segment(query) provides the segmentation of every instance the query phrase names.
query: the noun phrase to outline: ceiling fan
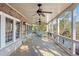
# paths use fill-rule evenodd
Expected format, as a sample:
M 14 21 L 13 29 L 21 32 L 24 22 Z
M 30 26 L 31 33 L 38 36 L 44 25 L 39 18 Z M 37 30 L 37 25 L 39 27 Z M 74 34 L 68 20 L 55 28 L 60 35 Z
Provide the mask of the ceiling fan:
M 42 16 L 45 17 L 45 14 L 43 13 L 47 13 L 51 14 L 53 12 L 44 11 L 41 9 L 42 3 L 41 5 L 40 3 L 36 5 L 39 7 L 37 11 L 35 12 L 40 16 L 38 17 Z M 41 19 L 39 17 L 39 21 L 35 23 L 39 23 L 37 24 L 41 25 Z M 36 15 L 36 14 L 35 13 L 35 15 Z
M 47 13 L 51 14 L 53 12 L 44 11 L 41 9 L 42 3 L 41 5 L 40 3 L 36 5 L 39 7 L 37 11 L 36 12 L 40 17 L 40 15 L 44 17 L 45 17 L 45 14 L 43 13 Z M 33 16 L 36 15 L 35 13 Z

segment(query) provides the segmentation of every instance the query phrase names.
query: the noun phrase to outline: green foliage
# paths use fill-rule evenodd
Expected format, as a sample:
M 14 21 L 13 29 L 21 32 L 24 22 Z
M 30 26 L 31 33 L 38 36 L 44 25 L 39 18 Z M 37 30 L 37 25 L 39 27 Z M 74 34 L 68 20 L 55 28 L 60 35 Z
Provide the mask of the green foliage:
M 76 36 L 78 40 L 79 38 L 79 21 L 77 21 L 76 24 Z
M 70 22 L 68 17 L 67 16 L 65 17 L 61 20 L 60 21 L 60 34 L 66 36 L 67 37 L 71 37 L 71 22 Z
M 46 24 L 44 23 L 39 24 L 41 25 L 34 25 L 33 23 L 32 27 L 32 31 L 36 32 L 34 31 L 40 31 L 45 32 L 46 30 Z
M 38 26 L 39 30 L 45 32 L 46 30 L 46 26 L 43 22 L 42 24 Z
M 34 23 L 32 26 L 32 31 L 35 32 L 36 30 L 36 25 Z

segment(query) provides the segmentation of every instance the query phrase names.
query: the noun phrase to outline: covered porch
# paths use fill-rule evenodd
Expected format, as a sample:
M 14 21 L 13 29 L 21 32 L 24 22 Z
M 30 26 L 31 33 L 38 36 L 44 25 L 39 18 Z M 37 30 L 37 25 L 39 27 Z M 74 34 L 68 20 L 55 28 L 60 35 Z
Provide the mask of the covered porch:
M 75 3 L 44 3 L 43 3 L 41 8 L 37 7 L 37 4 L 33 3 L 28 3 L 30 4 L 24 3 L 25 4 L 21 3 L 2 3 L 4 4 L 0 4 L 0 55 L 4 56 L 8 55 L 6 56 L 74 56 L 72 55 L 77 56 L 79 55 L 79 4 Z M 46 13 L 42 14 L 43 12 L 44 11 L 39 11 L 40 8 L 40 10 L 44 9 L 45 10 L 44 12 Z M 38 11 L 40 12 L 37 12 Z M 49 12 L 46 12 L 47 11 Z

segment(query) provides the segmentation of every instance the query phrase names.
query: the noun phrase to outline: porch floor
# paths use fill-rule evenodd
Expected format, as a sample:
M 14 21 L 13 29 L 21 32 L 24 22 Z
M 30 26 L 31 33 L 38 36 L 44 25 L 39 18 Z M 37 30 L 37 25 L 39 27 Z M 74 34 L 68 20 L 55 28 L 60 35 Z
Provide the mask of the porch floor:
M 39 37 L 39 36 L 35 34 L 31 34 L 33 35 L 25 42 L 14 52 L 10 55 L 13 56 L 69 56 L 69 54 L 68 54 L 55 43 L 53 39 L 49 39 L 48 37 Z

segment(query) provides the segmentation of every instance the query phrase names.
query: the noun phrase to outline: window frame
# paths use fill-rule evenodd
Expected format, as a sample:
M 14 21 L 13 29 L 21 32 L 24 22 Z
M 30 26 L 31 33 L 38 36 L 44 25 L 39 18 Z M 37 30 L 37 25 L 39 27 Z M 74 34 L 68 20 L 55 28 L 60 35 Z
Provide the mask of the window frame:
M 0 41 L 1 41 L 1 47 L 0 47 L 0 50 L 14 43 L 17 42 L 16 38 L 15 38 L 16 27 L 15 27 L 15 23 L 16 21 L 21 21 L 18 19 L 10 15 L 3 12 L 2 11 L 0 11 L 0 15 L 1 15 L 1 40 Z M 5 36 L 6 36 L 5 28 L 6 29 L 5 24 L 6 24 L 6 17 L 9 18 L 13 20 L 13 40 L 7 43 L 6 43 L 6 37 Z M 19 41 L 19 40 L 18 41 Z

